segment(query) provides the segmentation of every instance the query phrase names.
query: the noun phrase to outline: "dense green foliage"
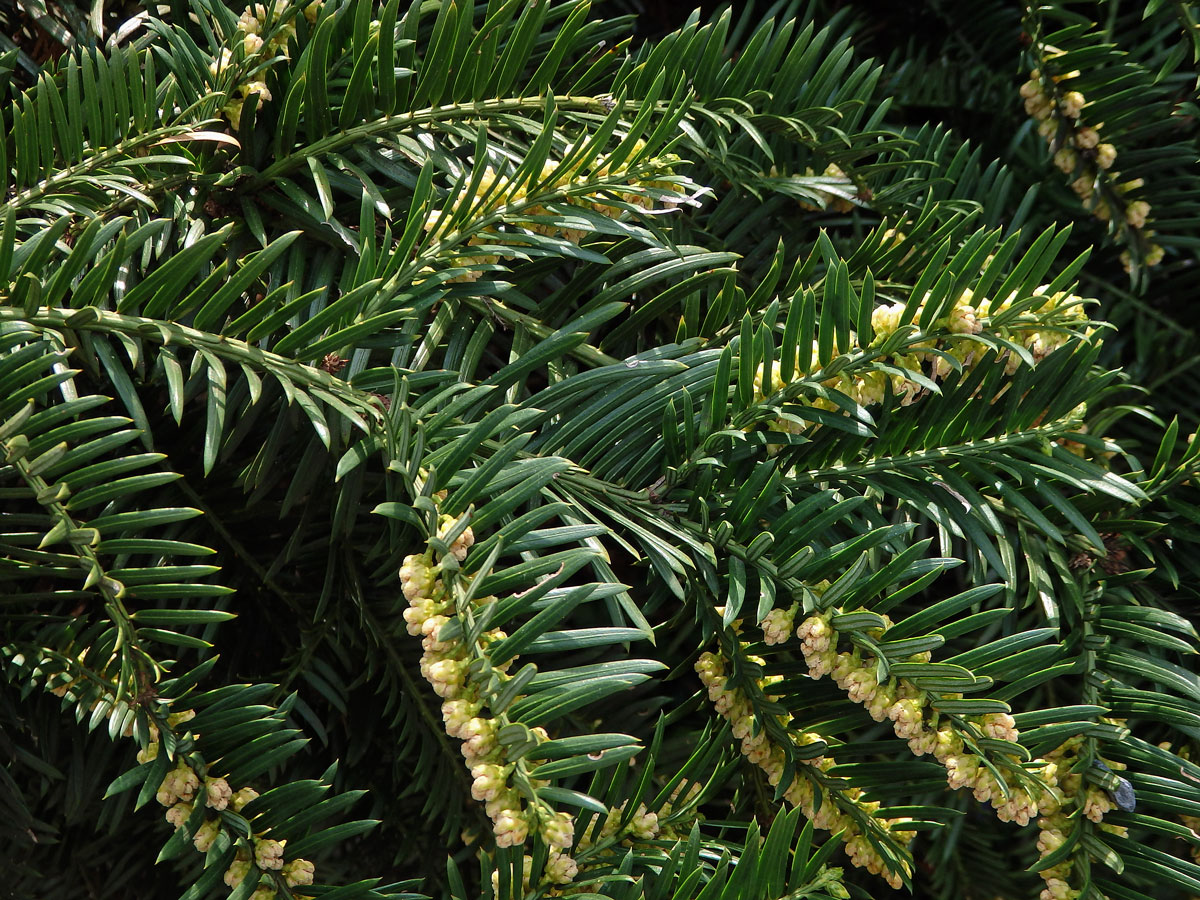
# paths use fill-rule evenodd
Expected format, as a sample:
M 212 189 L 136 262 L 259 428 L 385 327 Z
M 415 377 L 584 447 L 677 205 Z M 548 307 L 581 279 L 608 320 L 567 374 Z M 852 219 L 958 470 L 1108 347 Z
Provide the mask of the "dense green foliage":
M 856 9 L 778 4 L 764 14 L 720 15 L 634 45 L 631 20 L 584 2 L 331 0 L 232 9 L 215 0 L 177 0 L 144 12 L 113 4 L 17 5 L 0 56 L 6 87 L 0 168 L 0 829 L 13 896 L 382 897 L 572 896 L 648 900 L 884 897 L 896 886 L 927 898 L 1180 898 L 1200 893 L 1200 767 L 1191 761 L 1200 723 L 1195 629 L 1197 394 L 1184 379 L 1198 348 L 1182 310 L 1197 258 L 1194 8 L 1177 4 L 922 5 L 923 35 L 886 28 Z

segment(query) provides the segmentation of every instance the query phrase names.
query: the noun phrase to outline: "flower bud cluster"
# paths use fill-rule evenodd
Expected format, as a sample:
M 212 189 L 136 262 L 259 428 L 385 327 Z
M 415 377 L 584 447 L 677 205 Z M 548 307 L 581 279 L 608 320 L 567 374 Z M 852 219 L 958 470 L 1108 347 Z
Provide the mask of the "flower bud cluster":
M 984 356 L 967 337 L 980 334 L 986 327 L 1028 349 L 1035 364 L 1070 340 L 1068 328 L 1086 322 L 1082 298 L 1063 292 L 1047 295 L 1045 301 L 1028 311 L 1046 324 L 1037 326 L 1023 321 L 992 327 L 989 320 L 1011 308 L 1015 293 L 1002 303 L 989 305 L 987 298 L 976 299 L 969 287 L 961 293 L 951 308 L 928 327 L 946 332 L 944 336 L 930 338 L 908 347 L 907 351 L 882 355 L 878 360 L 894 369 L 925 373 L 933 381 L 943 380 L 955 369 L 951 358 L 966 369 L 983 362 Z M 876 369 L 864 372 L 844 371 L 820 382 L 823 387 L 838 391 L 862 407 L 883 403 L 888 388 L 904 407 L 929 394 L 924 385 L 900 373 L 888 374 Z M 873 348 L 881 345 L 900 328 L 906 304 L 897 302 L 880 305 L 872 312 Z M 755 396 L 766 399 L 786 387 L 779 360 L 772 360 L 769 378 L 761 364 L 754 377 Z M 797 397 L 789 401 L 834 413 L 841 408 L 827 397 Z M 812 424 L 792 418 L 776 420 L 776 429 L 795 434 L 803 433 Z M 1008 375 L 1014 374 L 1021 364 L 1021 357 L 1008 350 L 996 362 L 1003 362 Z M 919 303 L 910 322 L 920 321 L 929 295 Z M 797 360 L 793 367 L 793 380 L 806 377 Z M 814 368 L 817 364 L 818 348 L 814 340 L 810 358 Z M 851 351 L 857 341 L 857 334 L 850 332 Z M 832 350 L 835 356 L 840 352 L 836 342 Z M 1044 285 L 1034 293 L 1044 295 Z
M 115 695 L 106 691 L 96 692 L 85 688 L 87 681 L 94 677 L 90 672 L 82 677 L 72 678 L 68 671 L 53 672 L 42 683 L 43 688 L 54 696 L 74 703 L 79 710 L 86 704 L 88 711 L 94 713 L 101 704 L 107 704 L 107 710 L 110 714 L 116 702 Z M 133 736 L 135 717 L 129 716 L 121 732 L 122 736 L 128 738 Z M 157 753 L 157 744 L 152 755 L 145 755 L 139 750 L 138 762 L 142 763 L 154 758 Z M 86 651 L 79 654 L 75 661 L 85 663 Z M 57 663 L 58 660 L 44 659 L 43 665 Z
M 167 807 L 166 820 L 178 830 L 190 819 L 197 804 L 202 802 L 205 809 L 211 811 L 193 833 L 192 840 L 197 851 L 207 853 L 215 843 L 222 826 L 221 812 L 227 809 L 238 813 L 260 795 L 248 785 L 235 792 L 225 778 L 202 775 L 181 756 L 162 781 L 156 794 L 157 802 Z M 296 859 L 284 864 L 285 841 L 268 839 L 256 834 L 250 841 L 250 849 L 242 848 L 224 876 L 225 883 L 231 887 L 239 886 L 254 865 L 264 872 L 279 871 L 288 887 L 311 884 L 315 868 L 309 860 Z M 158 727 L 151 724 L 151 742 L 138 753 L 138 762 L 148 762 L 156 758 L 160 750 Z M 269 882 L 260 885 L 251 896 L 251 900 L 274 900 L 277 896 L 276 888 Z M 173 728 L 195 718 L 194 709 L 168 715 L 167 724 Z M 185 735 L 193 740 L 195 736 L 189 732 Z
M 902 885 L 901 874 L 887 869 L 883 859 L 859 826 L 855 818 L 839 809 L 839 803 L 853 805 L 870 818 L 876 815 L 880 803 L 863 801 L 861 788 L 827 788 L 818 780 L 798 772 L 784 793 L 784 799 L 791 805 L 799 807 L 814 827 L 841 833 L 847 853 L 853 864 L 883 878 L 895 889 Z M 734 737 L 741 741 L 741 751 L 749 761 L 763 769 L 770 784 L 776 788 L 781 782 L 787 759 L 784 749 L 769 738 L 758 720 L 752 703 L 744 692 L 730 685 L 722 656 L 706 651 L 696 662 L 695 668 L 718 712 L 731 723 Z M 900 844 L 906 844 L 912 837 L 912 831 L 893 830 L 893 826 L 902 825 L 906 821 L 876 818 L 877 825 Z M 788 730 L 789 738 L 797 749 L 824 740 L 817 733 Z M 835 764 L 831 758 L 820 756 L 804 760 L 805 764 L 822 773 L 826 772 Z M 770 694 L 774 686 L 782 680 L 781 676 L 768 676 L 757 681 L 764 694 Z M 791 717 L 785 714 L 774 718 L 786 729 Z M 762 658 L 746 657 L 749 661 L 762 665 Z
M 199 779 L 197 775 L 182 758 L 177 761 L 176 767 L 165 776 L 156 794 L 156 800 L 164 806 L 171 807 L 181 801 L 188 801 L 192 800 L 199 785 Z
M 790 608 L 786 609 L 777 608 L 768 613 L 761 624 L 764 634 L 764 643 L 768 645 L 782 644 L 790 638 L 796 615 L 799 609 L 799 603 L 794 603 Z
M 799 201 L 800 207 L 808 211 L 831 210 L 838 213 L 848 213 L 854 209 L 854 204 L 843 196 L 827 191 L 816 189 L 815 193 L 821 198 L 821 205 L 817 206 L 804 200 Z M 823 171 L 821 177 L 833 181 L 849 190 L 853 190 L 854 186 L 843 170 L 835 164 L 830 163 Z M 807 168 L 804 174 L 804 178 L 812 178 L 815 174 L 813 169 Z
M 282 869 L 284 863 L 283 858 L 285 846 L 285 842 L 276 840 L 255 840 L 254 845 L 254 861 L 256 866 L 265 871 L 273 870 L 277 871 Z
M 1027 308 L 1024 314 L 1035 316 L 1045 322 L 1048 327 L 1036 327 L 1020 324 L 1009 324 L 1000 329 L 1003 335 L 1019 342 L 1030 352 L 1035 365 L 1068 342 L 1071 336 L 1067 329 L 1079 327 L 1087 322 L 1084 297 L 1064 292 L 1046 293 L 1048 286 L 1043 285 L 1034 290 L 1033 296 L 1045 298 L 1042 302 Z M 1006 372 L 1013 375 L 1020 366 L 1020 360 L 1015 354 L 1006 353 Z M 990 315 L 995 316 L 1011 308 L 1016 295 L 1010 295 L 1005 301 L 990 310 Z
M 546 879 L 556 884 L 569 884 L 578 873 L 578 865 L 575 859 L 557 850 L 551 850 L 544 871 Z
M 1050 327 L 1039 328 L 1027 323 L 992 324 L 993 319 L 1009 310 L 1017 298 L 1015 292 L 998 304 L 983 298 L 976 299 L 971 288 L 965 288 L 948 312 L 933 323 L 931 327 L 943 329 L 953 335 L 967 336 L 980 334 L 985 328 L 1020 344 L 1029 350 L 1035 364 L 1066 343 L 1070 336 L 1064 328 L 1086 322 L 1082 297 L 1064 292 L 1045 295 L 1046 285 L 1034 290 L 1034 296 L 1046 296 L 1043 302 L 1027 309 L 1026 314 L 1037 316 Z M 924 341 L 909 348 L 909 354 L 896 354 L 893 360 L 897 367 L 920 371 L 923 363 L 929 377 L 936 381 L 947 377 L 954 368 L 947 355 L 967 369 L 982 362 L 983 357 L 972 343 L 947 337 Z M 904 308 L 902 304 L 893 303 L 878 307 L 873 313 L 872 326 L 875 333 L 874 345 L 881 344 L 897 330 Z M 893 375 L 893 393 L 901 397 L 902 406 L 925 393 L 920 385 Z M 1021 364 L 1021 358 L 1009 350 L 998 359 L 1004 362 L 1006 374 L 1013 375 Z M 921 320 L 928 298 L 928 294 L 918 303 L 912 322 Z
M 1055 165 L 1065 174 L 1073 177 L 1071 187 L 1095 217 L 1107 223 L 1112 220 L 1114 212 L 1110 201 L 1117 201 L 1125 223 L 1130 229 L 1144 230 L 1151 208 L 1145 200 L 1127 200 L 1124 195 L 1144 187 L 1144 179 L 1138 178 L 1121 182 L 1119 173 L 1112 168 L 1118 155 L 1114 144 L 1101 142 L 1100 131 L 1102 124 L 1084 125 L 1080 118 L 1088 100 L 1076 90 L 1062 92 L 1057 87 L 1057 82 L 1080 75 L 1075 72 L 1050 77 L 1051 93 L 1039 69 L 1035 69 L 1020 89 L 1027 113 L 1039 123 L 1038 132 L 1052 148 Z M 1164 255 L 1161 245 L 1149 243 L 1143 261 L 1148 266 L 1159 265 Z M 1126 250 L 1121 256 L 1126 270 L 1130 270 L 1132 260 Z M 1108 197 L 1096 197 L 1097 189 L 1103 186 L 1111 189 Z M 1146 239 L 1153 235 L 1154 231 L 1144 231 Z
M 476 267 L 494 265 L 498 263 L 501 257 L 496 254 L 468 254 L 453 258 L 449 263 L 450 267 L 466 266 L 469 270 L 446 280 L 450 283 L 468 283 L 477 281 L 484 274 Z M 444 223 L 449 221 L 451 211 L 434 208 L 427 213 L 423 228 L 428 233 L 435 234 L 445 231 L 446 227 Z M 466 242 L 470 246 L 477 246 L 485 244 L 493 244 L 501 240 L 500 235 L 486 231 L 469 237 Z M 492 170 L 488 169 L 487 176 L 483 179 L 483 183 L 495 183 L 496 177 Z M 432 273 L 434 269 L 428 267 L 422 270 L 426 275 Z M 467 201 L 474 207 L 474 201 Z M 496 201 L 497 206 L 504 201 Z
M 312 884 L 314 879 L 315 867 L 311 861 L 298 858 L 284 865 L 281 872 L 287 886 L 292 887 Z
M 258 104 L 273 100 L 273 96 L 265 81 L 257 77 L 240 83 L 233 87 L 220 113 L 227 119 L 234 130 L 239 128 L 244 105 L 251 95 L 256 95 Z M 233 53 L 228 49 L 222 49 L 218 58 L 208 65 L 210 74 L 214 79 L 224 70 L 234 63 Z
M 1125 836 L 1127 829 L 1122 826 L 1110 825 L 1103 822 L 1103 815 L 1115 807 L 1106 793 L 1095 785 L 1086 783 L 1083 775 L 1078 772 L 1081 751 L 1085 738 L 1077 735 L 1046 755 L 1048 774 L 1056 778 L 1059 790 L 1048 804 L 1043 805 L 1042 816 L 1036 821 L 1040 832 L 1037 845 L 1041 858 L 1046 858 L 1070 839 L 1075 829 L 1085 827 L 1078 812 L 1104 831 L 1121 837 Z M 1075 900 L 1082 895 L 1082 890 L 1071 886 L 1074 858 L 1069 855 L 1038 873 L 1045 883 L 1039 900 Z M 1123 770 L 1126 765 L 1104 759 L 1105 764 L 1112 770 Z
M 255 837 L 251 840 L 249 848 L 239 848 L 237 855 L 223 875 L 224 884 L 232 889 L 238 888 L 255 867 L 262 872 L 258 885 L 248 900 L 277 900 L 285 896 L 294 896 L 289 889 L 312 884 L 314 880 L 315 867 L 312 862 L 304 859 L 296 859 L 285 863 L 284 859 L 286 842 Z M 276 878 L 281 878 L 289 890 L 287 894 L 279 893 L 276 886 Z M 270 873 L 278 873 L 277 876 L 268 877 Z
M 620 216 L 622 209 L 611 202 L 613 197 L 627 204 L 647 210 L 654 203 L 646 194 L 619 190 L 571 193 L 571 188 L 600 180 L 624 180 L 627 184 L 673 192 L 680 190 L 673 182 L 643 179 L 632 173 L 627 163 L 616 167 L 604 162 L 585 175 L 577 169 L 563 168 L 561 160 L 546 160 L 539 178 L 518 182 L 487 167 L 472 195 L 463 201 L 475 219 L 497 212 L 502 207 L 516 207 L 504 212 L 504 226 L 518 227 L 528 232 L 559 238 L 578 245 L 587 234 L 586 230 L 534 220 L 555 214 L 541 205 L 528 205 L 529 194 L 563 193 L 562 202 L 594 209 L 612 217 Z M 501 226 L 495 223 L 466 239 L 469 246 L 513 244 Z M 437 237 L 446 231 L 453 211 L 434 208 L 426 216 L 423 230 Z M 469 254 L 452 259 L 451 266 L 474 267 L 496 264 L 503 256 L 496 254 Z M 447 279 L 451 282 L 474 282 L 483 274 L 471 267 L 466 273 Z M 645 145 L 640 140 L 633 148 L 631 159 L 641 153 Z M 570 157 L 576 146 L 568 145 L 564 150 L 564 157 Z
M 449 548 L 451 554 L 460 562 L 464 560 L 469 550 L 474 545 L 474 535 L 471 528 L 467 527 L 450 543 Z M 447 539 L 452 531 L 456 521 L 455 517 L 443 514 L 439 519 L 438 537 L 443 540 Z
M 237 37 L 244 59 L 261 54 L 269 58 L 279 55 L 289 57 L 289 41 L 297 34 L 294 18 L 287 17 L 293 5 L 289 0 L 275 0 L 270 6 L 254 2 L 243 11 L 237 23 Z M 272 94 L 261 76 L 266 73 L 260 70 L 257 76 L 236 86 L 221 112 L 236 131 L 239 127 L 245 101 L 253 94 L 257 95 L 259 103 L 273 100 Z M 222 70 L 232 65 L 235 59 L 235 53 L 226 47 L 209 66 L 210 75 L 215 79 Z M 323 0 L 314 0 L 302 12 L 309 23 L 315 23 Z
M 544 867 L 542 881 L 557 885 L 565 885 L 570 883 L 578 873 L 578 866 L 575 860 L 555 849 L 551 849 Z M 523 857 L 522 890 L 527 893 L 530 889 L 533 861 L 530 856 Z M 492 870 L 491 881 L 493 893 L 498 895 L 500 888 L 500 870 Z
M 292 5 L 288 0 L 275 0 L 270 9 L 262 3 L 255 3 L 247 7 L 240 16 L 237 25 L 238 32 L 243 35 L 243 48 L 247 57 L 265 48 L 268 54 L 281 54 L 289 57 L 289 42 L 297 33 L 295 20 L 286 17 Z M 314 24 L 322 6 L 320 0 L 315 0 L 303 9 L 303 15 L 310 24 Z
M 801 649 L 807 663 L 811 677 L 817 679 L 831 672 L 836 661 L 837 654 L 834 648 L 836 637 L 830 623 L 833 614 L 828 611 L 809 616 L 798 625 L 796 634 L 802 643 Z M 823 593 L 823 589 L 818 589 L 817 594 Z M 829 582 L 824 583 L 827 588 Z
M 660 808 L 657 815 L 661 821 L 670 818 L 678 807 L 685 809 L 696 802 L 703 789 L 703 785 L 699 782 L 688 782 L 683 779 L 673 790 L 666 801 Z M 669 829 L 671 825 L 663 827 Z
M 687 835 L 694 818 L 690 819 L 682 826 L 665 822 L 671 815 L 675 805 L 686 806 L 696 799 L 702 788 L 702 784 L 681 782 L 657 811 L 651 811 L 645 803 L 640 803 L 631 815 L 627 814 L 628 801 L 609 811 L 598 831 L 593 836 L 591 828 L 585 829 L 578 842 L 577 849 L 583 851 L 612 839 L 619 839 L 622 846 L 633 847 L 635 840 L 679 840 Z
M 517 765 L 508 763 L 497 735 L 507 721 L 502 715 L 486 716 L 478 686 L 467 679 L 471 659 L 486 650 L 488 645 L 507 637 L 499 628 L 482 633 L 473 649 L 460 638 L 442 640 L 442 631 L 455 614 L 454 604 L 441 578 L 442 566 L 434 563 L 432 549 L 405 557 L 399 573 L 402 591 L 409 605 L 403 613 L 409 634 L 422 637 L 424 650 L 419 668 L 442 701 L 442 715 L 447 734 L 462 741 L 460 748 L 472 778 L 472 798 L 484 803 L 498 847 L 524 845 L 533 826 L 552 852 L 546 876 L 553 881 L 575 875 L 575 861 L 561 852 L 573 846 L 574 822 L 569 814 L 549 812 L 543 808 L 527 805 L 512 778 Z M 449 553 L 460 561 L 466 558 L 475 536 L 468 526 L 449 545 Z M 440 516 L 437 536 L 445 541 L 456 523 L 454 516 Z M 530 730 L 539 742 L 550 738 L 541 727 Z M 501 677 L 511 661 L 492 670 Z M 475 603 L 488 603 L 496 599 L 486 596 Z M 533 788 L 545 782 L 530 781 Z
M 906 741 L 915 756 L 932 755 L 947 769 L 947 782 L 952 789 L 970 788 L 979 802 L 991 802 L 1000 821 L 1014 821 L 1023 826 L 1038 815 L 1040 803 L 1046 795 L 1035 788 L 1033 793 L 1023 787 L 1010 787 L 1007 793 L 982 757 L 969 751 L 953 723 L 948 720 L 939 724 L 937 713 L 929 705 L 936 699 L 961 699 L 961 694 L 943 694 L 936 698 L 907 679 L 889 678 L 884 684 L 877 681 L 875 660 L 862 658 L 859 651 L 838 653 L 836 649 L 837 634 L 830 623 L 837 610 L 830 609 L 807 617 L 796 630 L 810 675 L 816 678 L 829 674 L 852 701 L 864 706 L 875 721 L 891 720 L 895 734 Z M 1019 736 L 1013 718 L 1008 713 L 991 713 L 983 715 L 962 717 L 982 737 L 1015 743 Z M 883 615 L 884 627 L 867 630 L 870 637 L 881 639 L 892 622 Z M 927 651 L 908 657 L 904 662 L 929 663 L 931 654 Z
M 532 865 L 533 861 L 531 857 L 525 856 L 522 861 L 523 866 L 522 881 L 522 886 L 523 892 L 528 892 L 530 886 L 532 871 Z M 498 869 L 492 872 L 491 879 L 493 894 L 498 896 L 500 888 L 500 873 Z
M 869 406 L 883 402 L 889 377 L 881 371 L 872 370 L 859 373 L 840 373 L 822 381 L 821 386 L 835 390 L 849 397 L 860 406 Z M 764 377 L 764 366 L 759 365 L 754 378 L 755 397 L 766 399 L 786 386 L 779 361 L 773 360 L 769 378 Z M 796 397 L 786 402 L 795 405 L 803 405 L 830 412 L 838 412 L 841 408 L 835 401 L 824 396 L 814 397 Z M 775 429 L 792 434 L 801 434 L 814 425 L 806 421 L 791 419 L 779 419 L 774 423 Z M 805 378 L 808 374 L 801 369 L 797 360 L 793 367 L 793 379 Z M 817 369 L 818 347 L 814 340 L 811 352 L 812 368 Z M 911 398 L 901 399 L 905 406 L 912 402 Z M 835 342 L 833 352 L 835 356 L 840 352 Z M 856 335 L 852 331 L 850 337 L 852 342 L 856 340 Z
M 637 140 L 626 161 L 615 166 L 605 159 L 587 175 L 576 175 L 572 183 L 580 185 L 599 179 L 619 180 L 636 187 L 679 194 L 682 188 L 674 182 L 657 178 L 645 178 L 632 173 L 628 160 L 636 158 L 645 151 L 645 141 Z M 615 189 L 569 196 L 566 202 L 579 206 L 594 206 L 614 217 L 620 214 L 622 207 L 604 201 L 611 197 L 638 209 L 645 211 L 654 208 L 654 200 L 645 193 Z M 557 234 L 576 244 L 585 234 L 581 231 L 564 231 L 552 226 L 542 226 L 542 234 Z M 652 165 L 665 176 L 673 174 L 669 164 L 678 161 L 676 157 L 665 157 L 654 160 Z M 551 178 L 558 163 L 548 163 L 543 169 L 543 180 Z M 563 157 L 570 157 L 582 143 L 567 144 Z M 680 201 L 668 197 L 662 201 L 668 205 L 677 205 Z M 560 178 L 556 184 L 559 189 L 566 187 L 568 182 Z M 536 208 L 537 212 L 530 210 L 526 214 L 548 214 L 544 209 Z M 531 224 L 526 226 L 535 231 L 537 227 Z
M 628 826 L 631 834 L 635 838 L 645 840 L 651 840 L 658 837 L 661 829 L 659 823 L 657 813 L 649 811 L 643 802 L 636 810 Z

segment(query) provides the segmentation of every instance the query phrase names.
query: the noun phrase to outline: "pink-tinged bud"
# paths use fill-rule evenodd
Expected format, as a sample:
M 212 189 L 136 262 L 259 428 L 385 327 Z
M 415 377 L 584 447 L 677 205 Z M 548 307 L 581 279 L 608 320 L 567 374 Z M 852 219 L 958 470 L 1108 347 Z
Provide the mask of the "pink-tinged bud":
M 542 835 L 546 843 L 553 848 L 562 849 L 571 847 L 574 840 L 574 822 L 571 816 L 565 813 L 557 813 L 552 819 L 543 826 Z
M 251 862 L 247 860 L 235 860 L 228 868 L 223 877 L 224 883 L 231 888 L 235 888 L 239 886 L 249 872 L 251 866 Z
M 571 882 L 578 872 L 577 862 L 569 856 L 552 852 L 545 868 L 546 877 L 551 881 L 557 884 L 566 884 Z
M 168 822 L 177 829 L 181 827 L 185 823 L 192 813 L 193 809 L 192 804 L 188 803 L 180 802 L 168 809 L 165 815 Z
M 256 865 L 263 870 L 279 870 L 283 868 L 284 842 L 273 840 L 254 841 L 254 856 Z
M 303 859 L 296 859 L 284 866 L 282 873 L 286 884 L 290 887 L 313 884 L 315 868 L 313 862 Z
M 227 807 L 232 797 L 232 791 L 227 781 L 223 778 L 205 779 L 205 803 L 207 807 L 220 811 Z
M 220 829 L 218 819 L 212 819 L 207 821 L 199 827 L 193 837 L 193 842 L 197 851 L 205 853 L 210 849 L 219 833 Z

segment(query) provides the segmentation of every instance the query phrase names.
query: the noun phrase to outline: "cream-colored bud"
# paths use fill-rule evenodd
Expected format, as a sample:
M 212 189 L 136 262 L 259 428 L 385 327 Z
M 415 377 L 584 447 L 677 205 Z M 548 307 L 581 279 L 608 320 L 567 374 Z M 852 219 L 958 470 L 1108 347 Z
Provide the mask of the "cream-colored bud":
M 304 859 L 296 859 L 284 866 L 282 872 L 285 882 L 289 887 L 312 884 L 314 879 L 315 867 L 312 862 Z
M 560 812 L 543 825 L 542 836 L 546 843 L 552 848 L 563 849 L 571 847 L 574 839 L 574 822 L 571 816 Z
M 1086 104 L 1086 100 L 1083 94 L 1077 91 L 1069 91 L 1062 97 L 1061 107 L 1063 114 L 1071 118 L 1078 118 L 1083 108 Z
M 1126 209 L 1126 220 L 1129 225 L 1135 228 L 1141 228 L 1145 225 L 1151 208 L 1149 203 L 1143 200 L 1139 200 L 1131 202 Z
M 566 884 L 571 882 L 578 873 L 578 867 L 576 861 L 569 856 L 552 852 L 546 864 L 545 871 L 547 879 L 557 884 Z
M 231 888 L 235 888 L 239 886 L 249 872 L 251 866 L 251 862 L 247 860 L 235 860 L 226 871 L 223 877 L 224 883 Z
M 219 833 L 220 829 L 220 824 L 218 819 L 211 819 L 204 822 L 197 830 L 193 837 L 193 842 L 197 851 L 206 853 L 210 849 Z
M 798 610 L 798 604 L 794 604 L 788 609 L 774 609 L 769 612 L 762 622 L 762 627 L 764 634 L 764 642 L 770 645 L 781 644 L 789 639 L 795 616 Z
M 1063 147 L 1054 153 L 1054 163 L 1064 173 L 1069 174 L 1074 171 L 1077 160 L 1077 156 L 1074 150 L 1068 147 Z
M 181 802 L 176 804 L 166 811 L 165 817 L 176 829 L 180 828 L 187 820 L 190 816 L 193 810 L 192 804 Z
M 254 844 L 254 859 L 257 866 L 264 870 L 281 870 L 284 864 L 283 857 L 285 850 L 285 841 L 269 840 L 256 840 Z
M 259 797 L 259 793 L 252 788 L 248 787 L 243 787 L 231 796 L 229 805 L 234 811 L 239 812 L 248 804 Z
M 227 781 L 222 778 L 209 779 L 205 778 L 205 803 L 207 807 L 220 811 L 227 807 L 232 797 L 232 791 Z
M 1077 147 L 1081 149 L 1094 149 L 1099 143 L 1099 134 L 1097 130 L 1093 128 L 1085 126 L 1077 130 L 1074 135 L 1074 142 Z

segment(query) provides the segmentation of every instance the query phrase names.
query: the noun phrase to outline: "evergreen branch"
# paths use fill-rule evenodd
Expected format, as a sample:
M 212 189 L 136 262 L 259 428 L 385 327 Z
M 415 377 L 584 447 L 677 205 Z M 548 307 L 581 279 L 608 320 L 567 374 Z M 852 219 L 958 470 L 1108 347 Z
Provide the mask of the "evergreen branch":
M 172 344 L 198 349 L 219 358 L 269 372 L 301 388 L 320 388 L 363 414 L 378 425 L 383 422 L 383 416 L 379 408 L 368 402 L 364 394 L 354 389 L 344 381 L 318 368 L 305 365 L 291 358 L 260 349 L 244 341 L 200 330 L 174 322 L 117 313 L 92 307 L 80 309 L 38 308 L 31 313 L 12 307 L 0 307 L 0 322 L 24 322 L 44 330 L 89 331 L 105 334 L 119 334 L 160 343 L 164 347 Z
M 449 104 L 387 116 L 331 134 L 312 143 L 296 148 L 261 171 L 252 175 L 240 186 L 248 190 L 260 190 L 271 185 L 275 180 L 294 172 L 306 165 L 308 161 L 359 143 L 369 138 L 405 132 L 413 127 L 476 117 L 486 118 L 511 114 L 542 112 L 550 99 L 557 109 L 567 112 L 607 114 L 611 109 L 611 100 L 606 98 L 574 97 L 567 95 L 555 95 L 548 97 L 502 98 Z M 672 108 L 670 101 L 659 101 L 647 107 L 656 110 L 666 111 Z M 238 172 L 218 181 L 219 186 L 241 179 L 246 173 Z

